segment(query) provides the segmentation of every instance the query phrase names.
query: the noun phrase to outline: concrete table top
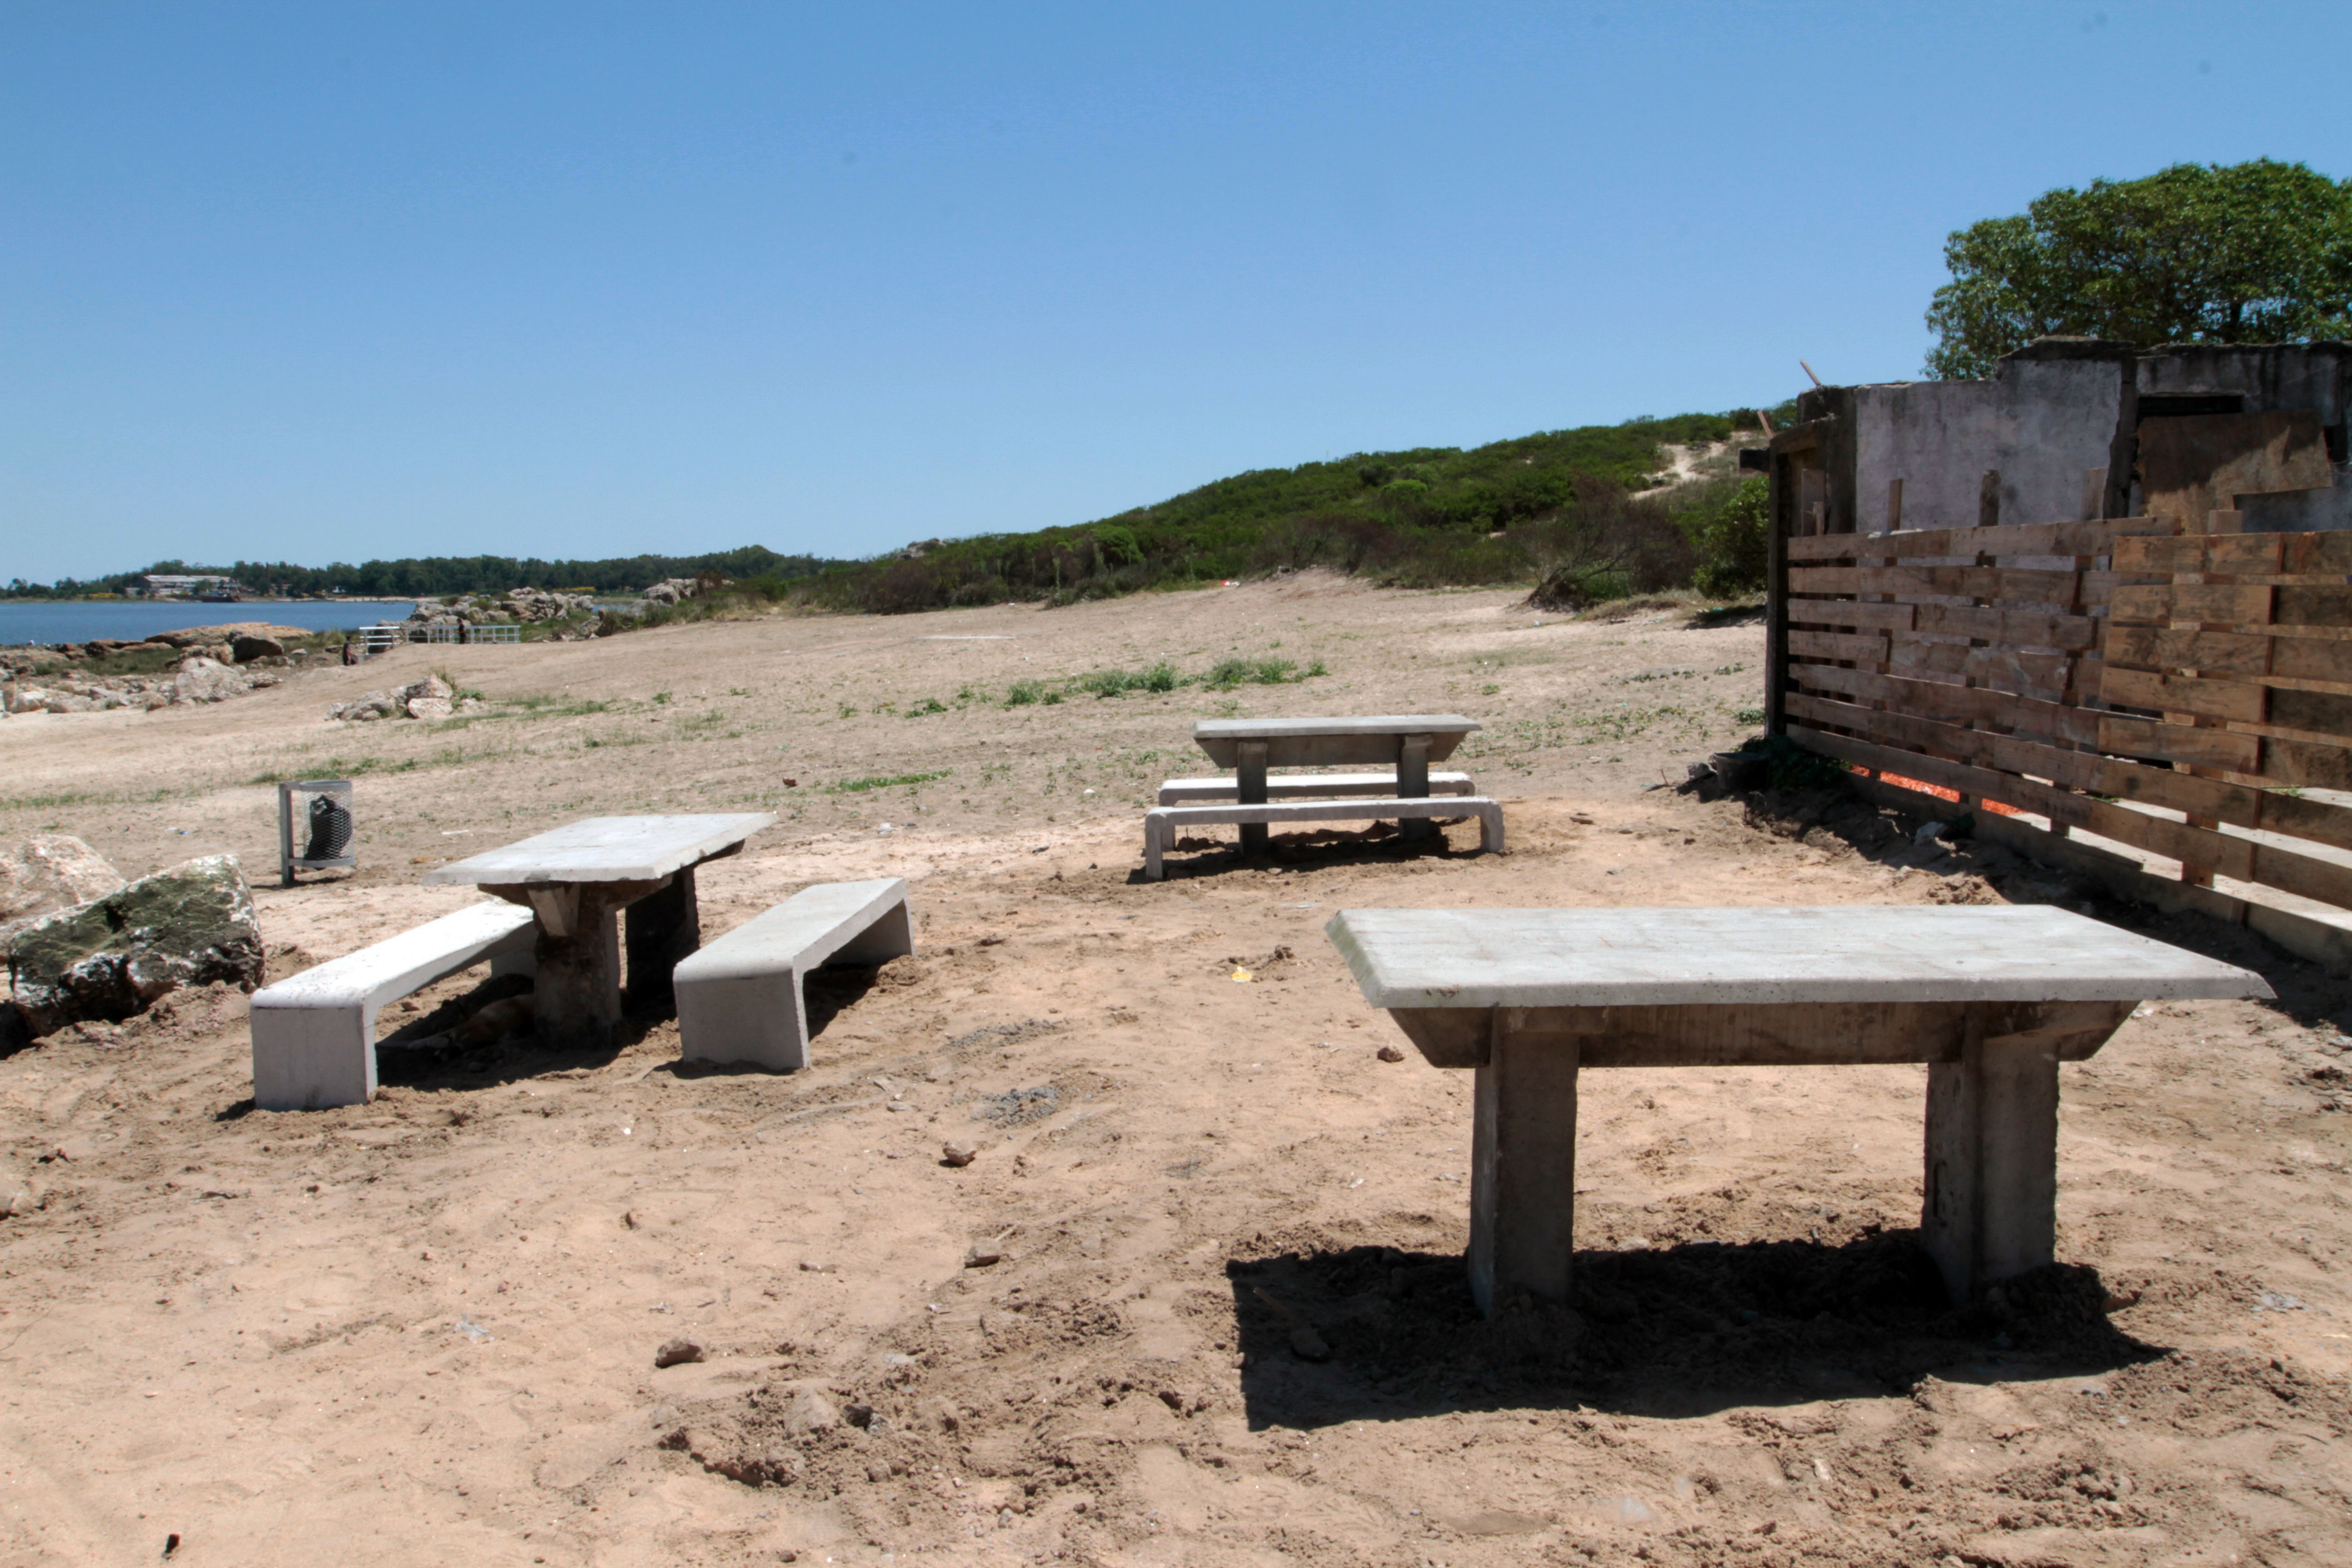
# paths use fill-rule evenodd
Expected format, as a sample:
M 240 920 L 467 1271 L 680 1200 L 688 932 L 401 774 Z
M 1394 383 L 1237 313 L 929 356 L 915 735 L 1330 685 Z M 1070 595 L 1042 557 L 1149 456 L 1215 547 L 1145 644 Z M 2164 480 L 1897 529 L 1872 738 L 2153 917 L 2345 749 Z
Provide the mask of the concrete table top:
M 467 884 L 515 886 L 553 883 L 619 883 L 655 881 L 726 851 L 778 820 L 772 813 L 614 816 L 588 818 L 440 867 L 425 874 L 425 884 Z
M 1427 762 L 1435 763 L 1451 755 L 1465 736 L 1482 728 L 1476 721 L 1459 715 L 1393 715 L 1384 716 L 1202 721 L 1194 723 L 1194 742 L 1220 766 L 1236 766 L 1242 742 L 1268 742 L 1267 763 L 1276 767 L 1397 763 L 1403 736 L 1428 735 Z
M 2260 975 L 2047 906 L 1832 906 L 1827 907 L 1342 910 L 1325 928 L 1371 1005 L 1384 1009 L 1885 1003 L 2104 1002 L 2273 996 Z

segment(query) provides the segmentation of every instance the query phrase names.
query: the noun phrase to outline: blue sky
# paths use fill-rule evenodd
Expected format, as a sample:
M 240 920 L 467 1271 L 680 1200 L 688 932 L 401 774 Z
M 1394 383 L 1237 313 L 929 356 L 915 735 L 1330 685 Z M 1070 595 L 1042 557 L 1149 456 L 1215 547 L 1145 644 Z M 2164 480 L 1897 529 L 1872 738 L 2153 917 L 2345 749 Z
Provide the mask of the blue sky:
M 1916 375 L 1946 233 L 2063 184 L 2266 155 L 2351 174 L 2352 98 L 2326 86 L 2352 33 L 2352 8 L 2337 5 L 121 5 L 10 0 L 0 26 L 0 578 L 100 574 L 165 558 L 327 560 L 446 552 L 588 556 L 735 547 L 859 556 L 921 538 L 1088 521 L 1248 468 L 1780 399 L 1802 385 L 1800 355 L 1832 382 Z

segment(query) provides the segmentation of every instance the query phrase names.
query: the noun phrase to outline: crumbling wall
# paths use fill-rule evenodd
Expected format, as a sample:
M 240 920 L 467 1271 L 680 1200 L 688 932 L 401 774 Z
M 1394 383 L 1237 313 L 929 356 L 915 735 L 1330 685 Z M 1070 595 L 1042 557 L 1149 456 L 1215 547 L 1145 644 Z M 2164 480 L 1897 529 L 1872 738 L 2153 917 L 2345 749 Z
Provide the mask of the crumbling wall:
M 2141 354 L 2137 364 L 2137 390 L 2153 416 L 2170 399 L 2221 405 L 2210 411 L 2252 413 L 2307 409 L 2315 411 L 2325 435 L 2335 479 L 2334 488 L 2243 495 L 2236 500 L 2246 531 L 2294 531 L 2352 529 L 2352 452 L 2347 452 L 2347 422 L 2352 412 L 2352 344 L 2326 342 L 2305 345 L 2169 345 Z M 2136 483 L 2128 500 L 2135 514 L 2143 509 L 2143 497 Z

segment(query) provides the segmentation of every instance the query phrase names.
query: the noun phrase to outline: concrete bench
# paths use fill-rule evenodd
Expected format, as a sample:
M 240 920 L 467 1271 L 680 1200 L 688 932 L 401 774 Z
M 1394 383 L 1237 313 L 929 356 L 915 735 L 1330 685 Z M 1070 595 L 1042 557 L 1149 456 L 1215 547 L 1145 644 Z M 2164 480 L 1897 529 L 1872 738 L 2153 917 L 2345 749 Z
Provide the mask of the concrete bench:
M 503 901 L 483 901 L 266 987 L 250 998 L 254 1100 L 257 1109 L 278 1110 L 368 1103 L 377 1088 L 375 1025 L 381 1007 L 452 973 L 489 961 L 493 974 L 534 973 L 537 924 L 530 910 Z
M 1395 795 L 1399 783 L 1393 772 L 1268 776 L 1265 784 L 1269 801 L 1324 796 Z M 1160 785 L 1158 803 L 1161 805 L 1238 800 L 1241 780 L 1237 777 L 1171 779 Z M 1475 792 L 1469 774 L 1456 772 L 1432 772 L 1426 779 L 1428 795 L 1468 795 Z
M 867 968 L 914 952 L 905 879 L 892 878 L 811 886 L 679 962 L 672 974 L 685 1058 L 725 1063 L 746 1062 L 781 1071 L 797 1071 L 808 1065 L 808 1037 L 803 977 L 828 962 Z
M 1481 824 L 1481 849 L 1498 854 L 1506 852 L 1502 807 L 1493 797 L 1465 795 L 1442 798 L 1401 798 L 1391 797 L 1160 806 L 1148 810 L 1145 818 L 1145 879 L 1155 882 L 1164 878 L 1164 858 L 1181 829 L 1199 825 L 1227 824 L 1274 826 L 1337 821 L 1454 819 L 1475 816 Z

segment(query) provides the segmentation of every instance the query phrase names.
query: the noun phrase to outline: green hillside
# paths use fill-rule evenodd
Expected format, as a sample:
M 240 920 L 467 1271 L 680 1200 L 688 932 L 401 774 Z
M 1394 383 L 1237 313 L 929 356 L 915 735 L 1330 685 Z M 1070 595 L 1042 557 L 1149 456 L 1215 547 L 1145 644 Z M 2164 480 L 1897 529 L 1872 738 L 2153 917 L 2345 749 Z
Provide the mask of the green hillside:
M 1663 447 L 1717 443 L 1758 427 L 1753 413 L 1642 419 L 1531 435 L 1469 449 L 1437 447 L 1371 454 L 1231 476 L 1167 500 L 1090 523 L 922 543 L 888 557 L 824 567 L 792 585 L 794 599 L 831 607 L 884 613 L 1038 599 L 1064 602 L 1321 565 L 1403 585 L 1531 581 L 1560 563 L 1587 572 L 1593 593 L 1685 585 L 1705 562 L 1706 531 L 1739 488 L 1732 476 L 1676 488 L 1669 500 L 1643 505 L 1641 494 L 1665 464 Z

